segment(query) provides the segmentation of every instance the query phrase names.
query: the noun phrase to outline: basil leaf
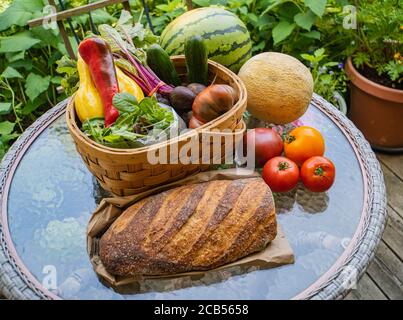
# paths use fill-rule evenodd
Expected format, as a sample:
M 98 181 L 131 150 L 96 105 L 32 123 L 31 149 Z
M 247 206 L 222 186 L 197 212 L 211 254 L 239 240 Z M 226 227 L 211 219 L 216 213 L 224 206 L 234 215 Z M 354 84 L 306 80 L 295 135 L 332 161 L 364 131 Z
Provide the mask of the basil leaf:
M 138 104 L 136 97 L 128 93 L 117 93 L 113 98 L 113 104 L 120 112 L 125 113 L 131 113 L 135 112 L 136 108 L 135 108 Z

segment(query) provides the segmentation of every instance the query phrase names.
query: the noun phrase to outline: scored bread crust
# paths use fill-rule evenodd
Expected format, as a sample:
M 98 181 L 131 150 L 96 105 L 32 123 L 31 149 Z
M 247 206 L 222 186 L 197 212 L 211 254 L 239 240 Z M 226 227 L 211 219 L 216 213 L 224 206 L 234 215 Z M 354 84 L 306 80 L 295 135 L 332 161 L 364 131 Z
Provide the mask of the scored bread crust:
M 115 221 L 100 239 L 99 248 L 100 259 L 109 273 L 121 276 L 141 274 L 146 275 L 165 275 L 191 271 L 212 269 L 237 260 L 254 252 L 262 250 L 277 235 L 277 227 L 274 200 L 269 188 L 261 178 L 250 178 L 235 180 L 220 180 L 182 186 L 141 200 L 130 207 Z

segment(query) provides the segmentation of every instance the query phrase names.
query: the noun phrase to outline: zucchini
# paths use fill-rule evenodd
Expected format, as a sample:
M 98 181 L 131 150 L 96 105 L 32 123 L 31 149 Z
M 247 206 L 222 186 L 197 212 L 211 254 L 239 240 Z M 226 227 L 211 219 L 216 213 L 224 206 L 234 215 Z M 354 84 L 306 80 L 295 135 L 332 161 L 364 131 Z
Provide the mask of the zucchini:
M 147 62 L 148 66 L 152 69 L 159 78 L 166 83 L 176 86 L 180 86 L 181 82 L 174 66 L 168 54 L 157 44 L 153 44 L 148 48 L 147 53 Z
M 185 53 L 188 76 L 189 83 L 197 83 L 207 85 L 208 75 L 208 55 L 206 46 L 202 37 L 198 35 L 196 35 L 187 39 L 185 43 Z

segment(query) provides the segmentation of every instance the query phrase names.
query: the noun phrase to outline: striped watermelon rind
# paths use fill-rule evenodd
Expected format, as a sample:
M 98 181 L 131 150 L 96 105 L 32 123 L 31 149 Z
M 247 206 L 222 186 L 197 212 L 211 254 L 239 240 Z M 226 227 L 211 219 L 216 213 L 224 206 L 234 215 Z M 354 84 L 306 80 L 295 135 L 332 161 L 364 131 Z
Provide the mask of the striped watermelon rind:
M 209 58 L 227 67 L 236 73 L 240 68 L 251 56 L 252 45 L 249 32 L 242 21 L 234 14 L 223 9 L 214 7 L 206 7 L 192 10 L 185 13 L 177 18 L 168 25 L 163 32 L 160 38 L 160 45 L 166 50 L 169 55 L 183 54 L 184 50 L 184 43 L 187 37 L 194 35 L 199 35 L 203 37 L 209 53 Z

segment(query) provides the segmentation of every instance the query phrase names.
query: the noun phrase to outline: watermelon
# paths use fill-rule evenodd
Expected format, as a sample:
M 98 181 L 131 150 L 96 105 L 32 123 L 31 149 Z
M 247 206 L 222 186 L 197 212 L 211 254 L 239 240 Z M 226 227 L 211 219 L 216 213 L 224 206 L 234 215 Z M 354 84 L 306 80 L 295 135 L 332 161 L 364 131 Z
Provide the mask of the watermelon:
M 249 32 L 242 21 L 234 14 L 221 8 L 211 7 L 205 7 L 188 11 L 177 18 L 168 25 L 163 32 L 160 38 L 160 45 L 170 55 L 184 54 L 184 44 L 186 39 L 193 35 L 199 35 L 203 37 L 208 51 L 209 58 L 227 67 L 236 73 L 240 68 L 251 56 L 251 52 L 252 46 Z

